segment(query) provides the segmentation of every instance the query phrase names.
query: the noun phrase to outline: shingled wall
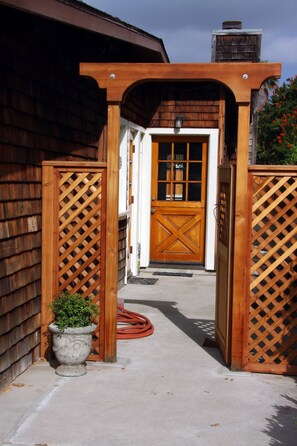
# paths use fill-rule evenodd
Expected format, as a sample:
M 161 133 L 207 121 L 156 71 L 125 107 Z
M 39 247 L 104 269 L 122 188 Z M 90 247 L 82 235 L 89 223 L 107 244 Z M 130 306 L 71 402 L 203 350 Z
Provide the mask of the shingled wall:
M 28 367 L 39 355 L 41 286 L 40 282 L 41 270 L 41 164 L 43 160 L 102 160 L 107 150 L 98 151 L 98 141 L 101 131 L 99 122 L 104 122 L 106 111 L 104 95 L 93 80 L 79 77 L 78 70 L 83 51 L 90 54 L 90 40 L 85 33 L 39 17 L 29 15 L 1 6 L 0 15 L 0 160 L 0 248 L 1 252 L 0 267 L 0 387 L 4 386 Z M 94 38 L 92 45 L 100 48 L 100 41 Z

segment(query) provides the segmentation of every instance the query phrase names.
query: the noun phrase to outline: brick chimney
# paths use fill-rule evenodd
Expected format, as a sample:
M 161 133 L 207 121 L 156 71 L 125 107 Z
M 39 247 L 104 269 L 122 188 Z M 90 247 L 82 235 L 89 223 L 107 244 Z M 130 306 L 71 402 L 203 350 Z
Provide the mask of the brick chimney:
M 247 30 L 242 29 L 242 21 L 225 21 L 223 23 L 222 30 L 214 30 L 212 33 L 212 55 L 211 62 L 260 62 L 261 48 L 262 30 L 253 29 Z

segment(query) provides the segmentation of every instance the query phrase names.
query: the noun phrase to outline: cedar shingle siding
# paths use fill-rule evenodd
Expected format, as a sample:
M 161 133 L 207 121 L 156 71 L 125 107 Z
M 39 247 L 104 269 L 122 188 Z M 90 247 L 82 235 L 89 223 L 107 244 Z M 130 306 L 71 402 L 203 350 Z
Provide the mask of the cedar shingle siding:
M 0 141 L 1 160 L 0 185 L 0 387 L 4 386 L 28 367 L 39 354 L 41 288 L 41 164 L 43 160 L 93 160 L 106 161 L 106 104 L 104 90 L 99 90 L 95 80 L 79 77 L 79 61 L 124 61 L 128 62 L 138 60 L 140 54 L 132 51 L 132 44 L 98 34 L 0 5 Z M 149 61 L 153 56 L 144 50 Z
M 183 127 L 188 128 L 218 128 L 219 124 L 219 109 L 220 87 L 216 84 L 209 82 L 190 82 L 186 83 L 180 82 L 165 83 L 161 82 L 155 83 L 148 82 L 133 89 L 127 96 L 127 100 L 122 106 L 122 116 L 145 127 L 150 127 L 173 128 L 176 115 L 179 114 L 183 115 Z
M 1 164 L 0 187 L 0 242 L 1 250 L 0 273 L 0 386 L 4 385 L 28 367 L 39 354 L 40 319 L 41 229 L 41 161 L 51 159 L 96 160 L 99 133 L 98 116 L 99 91 L 96 84 L 78 76 L 79 52 L 76 48 L 78 35 L 70 29 L 64 30 L 58 24 L 1 7 L 0 44 L 1 67 L 0 72 L 1 85 L 0 94 L 0 138 Z

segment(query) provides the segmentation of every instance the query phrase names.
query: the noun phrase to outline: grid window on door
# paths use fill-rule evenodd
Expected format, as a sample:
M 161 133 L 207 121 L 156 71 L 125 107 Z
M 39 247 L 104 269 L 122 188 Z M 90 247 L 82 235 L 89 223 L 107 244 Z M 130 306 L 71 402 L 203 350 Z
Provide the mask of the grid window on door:
M 201 201 L 202 170 L 203 166 L 203 157 L 202 142 L 160 142 L 158 156 L 158 200 L 165 201 Z

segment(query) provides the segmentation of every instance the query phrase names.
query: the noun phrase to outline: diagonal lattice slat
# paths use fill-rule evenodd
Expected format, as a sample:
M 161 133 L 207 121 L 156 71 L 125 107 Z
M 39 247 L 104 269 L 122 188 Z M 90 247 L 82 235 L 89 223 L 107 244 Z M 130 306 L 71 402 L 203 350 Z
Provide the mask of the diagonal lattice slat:
M 297 263 L 296 259 L 297 245 L 297 177 L 292 175 L 283 176 L 271 175 L 259 175 L 253 174 L 253 183 L 252 227 L 250 299 L 249 314 L 249 334 L 248 363 L 269 366 L 273 369 L 278 366 L 297 366 Z
M 230 195 L 230 184 L 222 182 L 220 188 L 218 208 L 218 233 L 219 241 L 221 242 L 226 246 L 228 246 L 229 236 L 228 237 L 229 231 L 229 224 L 230 226 L 229 217 Z
M 104 263 L 103 259 L 104 253 L 104 208 L 103 191 L 105 178 L 103 171 L 88 172 L 72 171 L 70 172 L 60 172 L 59 185 L 59 222 L 58 233 L 59 237 L 58 244 L 58 269 L 57 274 L 59 286 L 59 292 L 65 290 L 81 293 L 86 298 L 91 296 L 94 303 L 100 307 L 100 313 L 93 339 L 92 352 L 88 359 L 99 359 L 102 355 L 102 342 L 104 306 Z

